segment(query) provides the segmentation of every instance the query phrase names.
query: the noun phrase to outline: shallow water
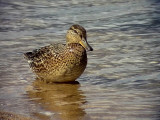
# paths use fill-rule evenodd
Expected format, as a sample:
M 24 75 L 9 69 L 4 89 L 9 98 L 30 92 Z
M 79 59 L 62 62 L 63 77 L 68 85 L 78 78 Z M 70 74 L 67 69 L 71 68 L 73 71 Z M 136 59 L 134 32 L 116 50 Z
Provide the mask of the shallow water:
M 96 0 L 82 1 L 75 0 L 71 1 L 31 0 L 1 0 L 0 3 L 0 110 L 12 112 L 37 119 L 44 120 L 75 120 L 79 119 L 90 120 L 160 120 L 160 44 L 160 2 L 157 0 L 133 0 L 135 1 L 123 0 L 95 1 Z M 65 35 L 67 29 L 74 23 L 80 24 L 86 28 L 88 35 L 88 41 L 94 49 L 94 51 L 88 53 L 88 65 L 83 75 L 77 79 L 80 84 L 63 84 L 47 85 L 35 82 L 35 77 L 23 57 L 23 53 L 54 42 L 63 42 Z

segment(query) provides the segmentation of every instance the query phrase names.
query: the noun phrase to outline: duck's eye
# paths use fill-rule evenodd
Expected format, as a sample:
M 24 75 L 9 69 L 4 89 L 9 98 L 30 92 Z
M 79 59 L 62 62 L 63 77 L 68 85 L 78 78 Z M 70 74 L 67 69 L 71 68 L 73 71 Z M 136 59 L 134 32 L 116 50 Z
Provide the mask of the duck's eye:
M 79 33 L 75 30 L 73 30 L 74 32 L 78 34 Z

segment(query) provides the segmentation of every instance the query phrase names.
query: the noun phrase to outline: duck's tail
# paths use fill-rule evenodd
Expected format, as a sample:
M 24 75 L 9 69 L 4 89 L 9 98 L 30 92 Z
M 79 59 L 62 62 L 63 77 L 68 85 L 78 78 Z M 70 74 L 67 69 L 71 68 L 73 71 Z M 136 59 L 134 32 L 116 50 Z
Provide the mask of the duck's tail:
M 24 53 L 24 58 L 27 60 L 32 60 L 34 56 L 34 53 L 32 52 L 26 52 L 28 53 Z

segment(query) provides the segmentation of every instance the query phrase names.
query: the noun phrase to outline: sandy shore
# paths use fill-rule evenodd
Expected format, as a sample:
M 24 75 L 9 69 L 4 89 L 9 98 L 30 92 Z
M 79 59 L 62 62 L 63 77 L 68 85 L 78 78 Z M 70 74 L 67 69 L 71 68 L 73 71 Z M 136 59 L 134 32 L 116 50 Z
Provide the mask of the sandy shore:
M 30 118 L 20 115 L 19 115 L 9 112 L 0 111 L 0 120 L 35 120 L 31 118 Z

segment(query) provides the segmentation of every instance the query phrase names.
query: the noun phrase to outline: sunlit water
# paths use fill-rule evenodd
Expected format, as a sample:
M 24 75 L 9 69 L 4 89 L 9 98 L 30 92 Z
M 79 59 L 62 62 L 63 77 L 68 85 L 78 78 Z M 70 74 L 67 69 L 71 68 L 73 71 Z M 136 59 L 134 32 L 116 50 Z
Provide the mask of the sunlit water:
M 19 114 L 37 119 L 46 120 L 77 120 L 79 119 L 90 120 L 160 120 L 160 4 L 158 0 L 117 0 L 99 1 L 93 0 L 85 1 L 71 0 L 73 1 L 33 0 L 1 0 L 0 3 L 0 110 Z M 49 44 L 53 42 L 65 42 L 65 34 L 67 29 L 74 23 L 80 24 L 86 28 L 88 35 L 88 41 L 94 49 L 94 51 L 88 53 L 88 65 L 83 75 L 77 79 L 80 84 L 58 84 L 52 85 L 40 83 L 32 83 L 35 81 L 35 77 L 29 68 L 27 61 L 24 60 L 23 53 Z

